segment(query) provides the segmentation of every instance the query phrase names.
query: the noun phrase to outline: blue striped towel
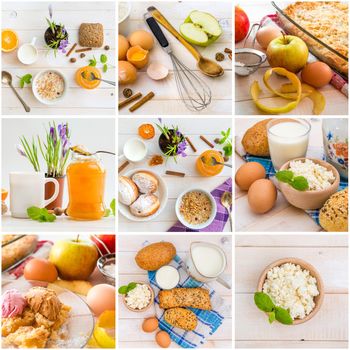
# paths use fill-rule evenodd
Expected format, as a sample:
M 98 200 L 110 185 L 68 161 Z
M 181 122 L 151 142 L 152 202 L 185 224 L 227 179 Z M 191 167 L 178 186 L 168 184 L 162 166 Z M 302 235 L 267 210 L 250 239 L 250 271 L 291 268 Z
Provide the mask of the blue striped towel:
M 198 321 L 198 325 L 194 331 L 186 331 L 172 326 L 164 320 L 164 309 L 159 308 L 159 303 L 158 294 L 160 290 L 156 282 L 155 277 L 156 271 L 148 271 L 148 277 L 151 285 L 155 293 L 155 303 L 156 315 L 159 321 L 159 328 L 167 332 L 175 343 L 184 348 L 195 348 L 205 343 L 208 337 L 212 335 L 220 326 L 225 318 L 222 315 L 223 311 L 228 307 L 224 305 L 224 300 L 208 285 L 192 279 L 184 268 L 184 262 L 176 255 L 169 265 L 174 266 L 178 271 L 180 275 L 180 281 L 177 287 L 189 288 L 202 287 L 209 290 L 212 307 L 211 311 L 188 308 L 196 314 Z
M 268 178 L 271 177 L 275 175 L 275 171 L 270 158 L 265 158 L 253 156 L 247 154 L 243 156 L 244 160 L 248 162 L 258 162 L 264 166 Z M 305 211 L 319 226 L 319 215 L 320 209 L 317 209 L 313 210 L 305 210 Z M 338 189 L 339 191 L 347 187 L 348 187 L 348 181 L 345 179 L 341 178 L 340 181 L 339 187 Z M 323 160 L 325 160 L 325 158 L 323 155 Z

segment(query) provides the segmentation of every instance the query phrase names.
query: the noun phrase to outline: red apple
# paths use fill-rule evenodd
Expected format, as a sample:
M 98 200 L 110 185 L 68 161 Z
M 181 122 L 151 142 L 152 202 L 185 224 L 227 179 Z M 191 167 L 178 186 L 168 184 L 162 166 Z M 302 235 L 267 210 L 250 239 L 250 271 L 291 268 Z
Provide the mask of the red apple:
M 98 248 L 102 253 L 103 254 L 107 254 L 108 252 L 103 245 L 99 240 L 103 242 L 107 247 L 110 253 L 115 253 L 116 248 L 115 235 L 109 234 L 111 235 L 106 234 L 102 234 L 100 235 L 93 235 L 91 236 L 91 240 L 96 244 Z
M 235 43 L 242 41 L 247 35 L 249 31 L 250 24 L 249 19 L 247 15 L 244 11 L 243 9 L 238 6 L 235 6 Z

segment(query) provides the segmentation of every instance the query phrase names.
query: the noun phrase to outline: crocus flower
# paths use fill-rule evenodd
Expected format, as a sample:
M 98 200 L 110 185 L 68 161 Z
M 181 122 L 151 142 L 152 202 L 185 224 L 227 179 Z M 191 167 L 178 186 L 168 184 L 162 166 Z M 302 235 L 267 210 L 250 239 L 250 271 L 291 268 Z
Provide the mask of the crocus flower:
M 58 127 L 58 132 L 59 136 L 63 141 L 67 138 L 68 132 L 67 124 L 59 124 Z
M 62 148 L 62 158 L 63 156 L 64 158 L 67 153 L 70 147 L 70 143 L 68 139 L 66 138 L 63 143 Z
M 51 126 L 50 129 L 50 137 L 52 140 L 54 145 L 56 145 L 57 140 L 56 136 L 56 132 L 55 128 Z
M 27 157 L 27 156 L 24 151 L 23 147 L 19 144 L 17 144 L 16 147 L 18 153 L 22 156 Z
M 187 156 L 185 152 L 186 148 L 187 148 L 187 144 L 185 140 L 181 142 L 180 142 L 177 147 L 177 155 L 182 155 L 180 156 L 185 157 Z

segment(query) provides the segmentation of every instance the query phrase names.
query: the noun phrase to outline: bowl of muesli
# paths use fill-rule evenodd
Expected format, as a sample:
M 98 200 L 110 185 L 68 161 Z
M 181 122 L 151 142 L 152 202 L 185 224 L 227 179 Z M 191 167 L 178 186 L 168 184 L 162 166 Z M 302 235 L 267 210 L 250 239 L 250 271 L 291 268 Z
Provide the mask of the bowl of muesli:
M 67 81 L 64 75 L 60 71 L 49 69 L 51 70 L 40 71 L 35 77 L 32 84 L 32 88 L 34 96 L 42 103 L 47 105 L 51 105 L 56 103 L 60 101 L 64 98 L 67 88 Z
M 210 225 L 213 221 L 216 215 L 217 211 L 217 207 L 216 202 L 214 198 L 208 191 L 202 189 L 195 188 L 188 190 L 184 191 L 177 199 L 175 208 L 178 219 L 183 225 L 191 229 L 197 230 L 205 228 Z

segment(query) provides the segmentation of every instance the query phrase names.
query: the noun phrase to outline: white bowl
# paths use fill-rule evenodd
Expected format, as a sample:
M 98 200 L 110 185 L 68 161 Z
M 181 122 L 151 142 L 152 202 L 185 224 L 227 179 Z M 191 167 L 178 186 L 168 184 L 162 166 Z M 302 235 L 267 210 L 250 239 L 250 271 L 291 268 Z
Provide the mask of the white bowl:
M 205 190 L 197 188 L 192 188 L 190 189 L 185 191 L 179 195 L 176 202 L 175 209 L 178 220 L 185 226 L 191 229 L 195 230 L 202 229 L 210 225 L 213 221 L 216 215 L 217 211 L 217 207 L 216 202 L 214 198 L 210 193 Z M 182 198 L 186 193 L 196 191 L 201 192 L 208 196 L 211 202 L 212 206 L 212 210 L 211 214 L 209 218 L 206 222 L 197 225 L 193 225 L 187 222 L 183 217 L 180 212 L 180 207 Z
M 127 12 L 125 16 L 123 16 L 119 21 L 119 17 L 118 20 L 118 24 L 122 24 L 130 15 L 132 6 L 131 3 L 132 2 L 126 1 L 122 1 L 118 2 L 118 7 L 119 5 L 119 4 L 124 3 L 127 5 Z M 118 14 L 119 12 L 119 7 L 118 9 Z
M 48 69 L 38 73 L 34 78 L 32 84 L 32 90 L 34 95 L 37 99 L 40 102 L 46 105 L 53 105 L 57 103 L 63 99 L 65 97 L 67 89 L 68 84 L 65 75 L 61 72 L 57 70 L 53 69 Z M 58 74 L 63 79 L 64 83 L 64 89 L 62 94 L 60 97 L 53 100 L 49 100 L 45 99 L 38 94 L 36 87 L 36 83 L 40 76 L 48 72 L 52 72 Z
M 118 202 L 118 209 L 121 214 L 128 219 L 132 221 L 136 221 L 140 222 L 145 221 L 150 221 L 157 217 L 162 211 L 165 207 L 167 203 L 168 197 L 168 190 L 166 185 L 164 181 L 158 174 L 147 169 L 141 168 L 130 170 L 122 175 L 131 178 L 136 172 L 146 171 L 150 173 L 155 176 L 158 180 L 158 190 L 154 194 L 158 197 L 160 202 L 160 206 L 158 210 L 153 214 L 149 216 L 145 217 L 138 217 L 133 215 L 130 211 L 129 206 Z

